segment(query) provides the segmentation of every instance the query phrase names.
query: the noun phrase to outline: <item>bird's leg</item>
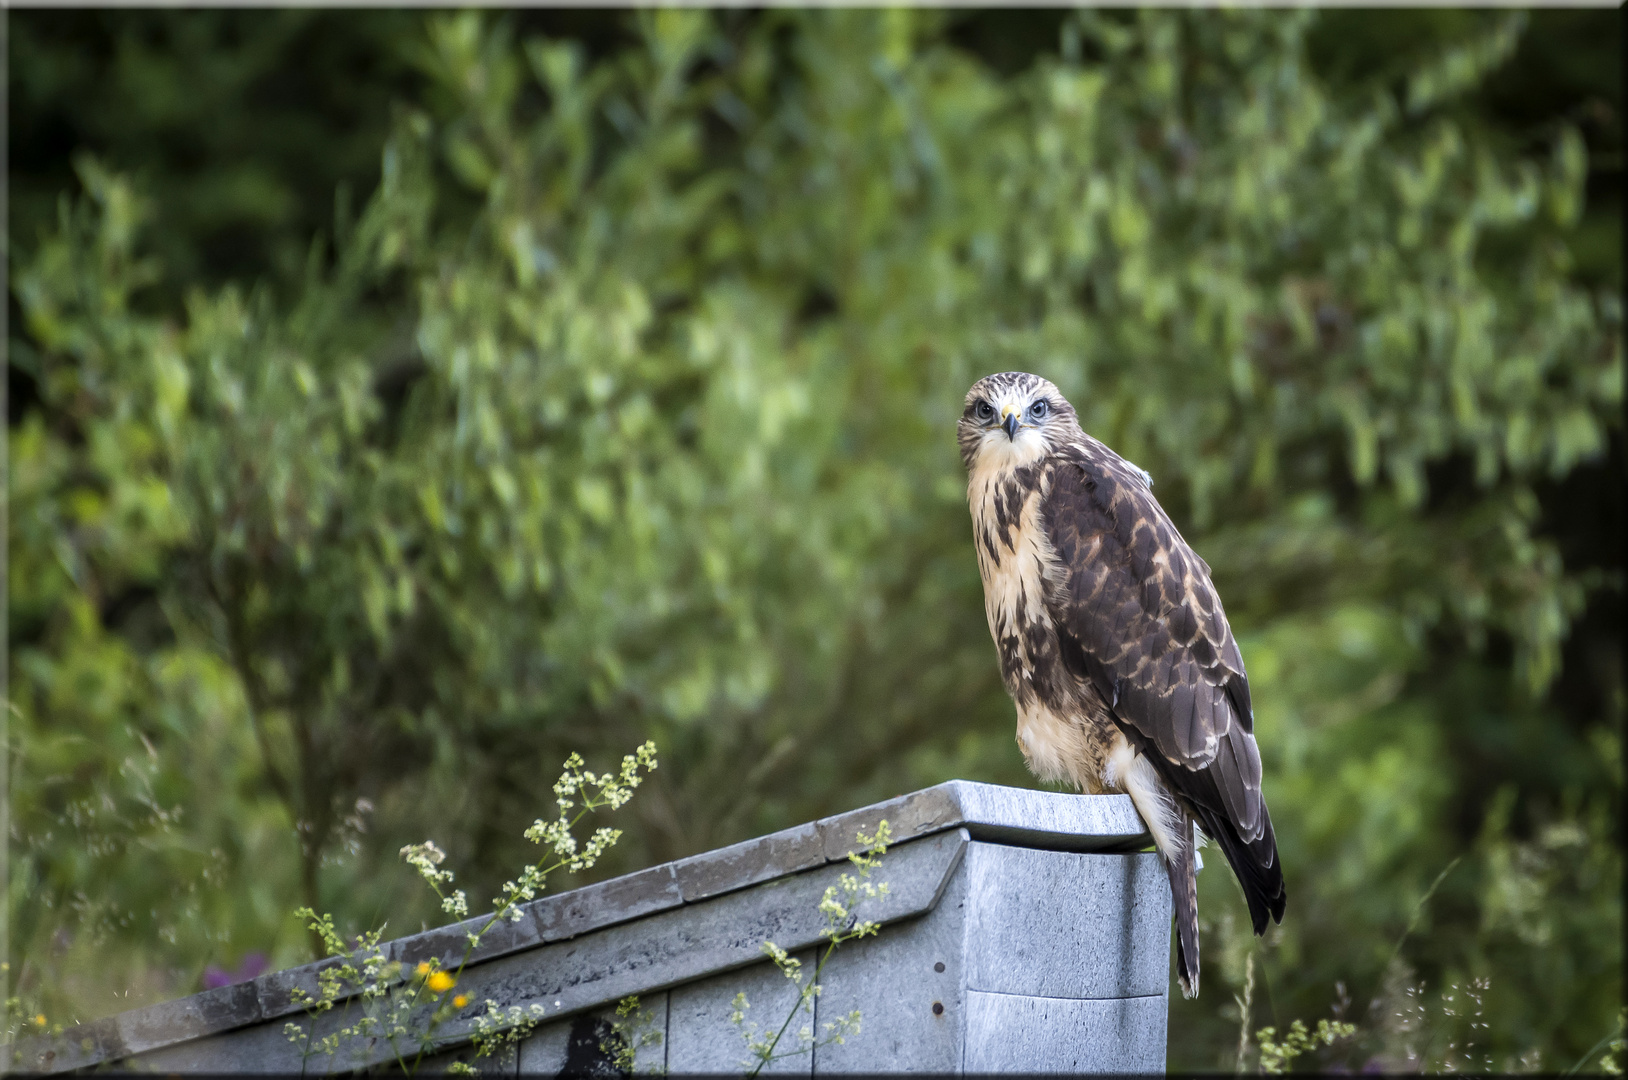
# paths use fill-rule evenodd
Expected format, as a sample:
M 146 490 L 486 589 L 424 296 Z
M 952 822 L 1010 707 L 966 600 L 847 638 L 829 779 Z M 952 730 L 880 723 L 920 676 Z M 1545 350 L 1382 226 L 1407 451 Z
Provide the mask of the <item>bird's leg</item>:
M 1147 826 L 1169 875 L 1177 935 L 1177 974 L 1185 997 L 1195 997 L 1199 988 L 1199 946 L 1196 889 L 1196 839 L 1193 819 L 1167 792 L 1150 762 L 1131 747 L 1121 732 L 1108 754 L 1104 776 L 1107 786 L 1127 792 Z

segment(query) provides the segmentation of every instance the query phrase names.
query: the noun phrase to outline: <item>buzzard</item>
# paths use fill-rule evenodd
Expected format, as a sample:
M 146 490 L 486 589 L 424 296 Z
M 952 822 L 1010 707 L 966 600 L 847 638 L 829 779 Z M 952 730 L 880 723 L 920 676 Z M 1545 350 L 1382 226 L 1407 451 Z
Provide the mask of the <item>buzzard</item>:
M 1031 374 L 1011 372 L 989 375 L 970 388 L 958 429 L 989 627 L 997 648 L 1003 680 L 1017 707 L 1017 739 L 1029 768 L 1043 780 L 1067 782 L 1088 793 L 1127 793 L 1142 816 L 1168 871 L 1176 920 L 1177 972 L 1185 997 L 1197 995 L 1199 984 L 1195 823 L 1220 846 L 1243 888 L 1256 935 L 1284 914 L 1285 888 L 1263 790 L 1246 672 L 1206 564 L 1186 543 L 1152 494 L 1151 477 L 1081 430 L 1074 410 L 1051 382 Z

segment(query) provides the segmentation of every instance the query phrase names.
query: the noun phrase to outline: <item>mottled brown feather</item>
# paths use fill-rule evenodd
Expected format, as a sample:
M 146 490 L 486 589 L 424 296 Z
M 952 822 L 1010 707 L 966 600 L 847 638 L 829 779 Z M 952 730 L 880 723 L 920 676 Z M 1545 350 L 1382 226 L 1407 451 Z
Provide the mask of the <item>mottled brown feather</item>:
M 1244 665 L 1204 561 L 1188 547 L 1137 471 L 1102 444 L 1087 437 L 1054 453 L 1043 512 L 1049 539 L 1067 572 L 1047 597 L 1065 663 L 1092 682 L 1127 736 L 1148 755 L 1164 782 L 1221 848 L 1245 889 L 1256 933 L 1263 932 L 1268 919 L 1282 920 L 1285 891 L 1270 819 L 1261 791 L 1261 768 Z

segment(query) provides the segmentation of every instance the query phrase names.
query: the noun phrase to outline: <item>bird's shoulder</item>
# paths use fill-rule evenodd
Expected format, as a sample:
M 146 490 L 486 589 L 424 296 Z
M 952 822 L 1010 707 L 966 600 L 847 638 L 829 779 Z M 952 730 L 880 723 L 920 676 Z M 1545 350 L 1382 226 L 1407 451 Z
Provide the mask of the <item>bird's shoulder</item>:
M 1064 562 L 1076 562 L 1085 554 L 1109 558 L 1114 567 L 1127 571 L 1139 582 L 1164 573 L 1183 581 L 1195 574 L 1208 581 L 1210 568 L 1188 545 L 1154 495 L 1151 475 L 1093 438 L 1083 435 L 1059 447 L 1051 456 L 1044 485 L 1045 497 L 1042 512 L 1054 543 L 1062 540 L 1063 550 L 1074 549 L 1074 556 L 1064 556 Z

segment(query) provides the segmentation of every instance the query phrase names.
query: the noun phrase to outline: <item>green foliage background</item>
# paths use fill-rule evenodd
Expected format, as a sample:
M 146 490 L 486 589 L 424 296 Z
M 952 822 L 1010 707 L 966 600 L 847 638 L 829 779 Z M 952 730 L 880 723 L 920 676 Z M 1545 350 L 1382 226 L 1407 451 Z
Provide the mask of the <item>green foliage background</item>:
M 966 386 L 987 371 L 1024 367 L 1057 381 L 1092 432 L 1153 473 L 1161 500 L 1213 568 L 1248 663 L 1291 899 L 1285 925 L 1256 943 L 1225 869 L 1203 874 L 1205 993 L 1171 1008 L 1172 1067 L 1232 1068 L 1247 957 L 1256 956 L 1255 1025 L 1324 1015 L 1343 994 L 1365 1033 L 1344 1060 L 1437 1061 L 1472 1035 L 1497 1066 L 1571 1064 L 1612 1026 L 1621 1002 L 1621 159 L 1617 13 L 582 13 L 11 12 L 9 628 L 11 997 L 63 1024 L 197 989 L 202 970 L 258 950 L 295 964 L 311 947 L 288 912 L 302 903 L 402 933 L 437 914 L 394 861 L 400 845 L 433 837 L 471 883 L 501 881 L 568 750 L 605 762 L 648 735 L 664 757 L 609 874 L 956 777 L 1027 784 L 984 623 L 952 427 Z M 1427 994 L 1487 978 L 1485 1033 L 1444 1010 L 1422 1031 L 1395 1019 L 1408 983 Z

